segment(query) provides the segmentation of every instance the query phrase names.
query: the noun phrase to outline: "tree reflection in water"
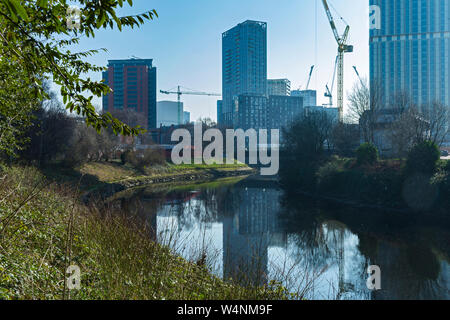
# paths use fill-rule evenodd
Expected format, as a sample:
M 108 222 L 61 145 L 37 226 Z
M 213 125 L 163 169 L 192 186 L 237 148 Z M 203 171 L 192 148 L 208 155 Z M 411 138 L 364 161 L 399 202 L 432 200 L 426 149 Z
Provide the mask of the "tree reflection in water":
M 218 183 L 214 185 L 197 185 L 174 189 L 141 189 L 121 200 L 121 205 L 129 212 L 145 219 L 153 227 L 155 240 L 171 246 L 177 252 L 191 261 L 204 263 L 215 273 L 227 279 L 231 277 L 246 285 L 260 285 L 272 280 L 282 281 L 291 291 L 300 293 L 303 298 L 318 299 L 450 299 L 450 227 L 428 225 L 422 221 L 396 214 L 340 207 L 290 194 L 279 188 L 275 182 L 263 182 L 250 179 L 235 183 Z M 372 292 L 366 288 L 367 270 L 368 265 L 380 265 L 382 272 L 382 291 Z

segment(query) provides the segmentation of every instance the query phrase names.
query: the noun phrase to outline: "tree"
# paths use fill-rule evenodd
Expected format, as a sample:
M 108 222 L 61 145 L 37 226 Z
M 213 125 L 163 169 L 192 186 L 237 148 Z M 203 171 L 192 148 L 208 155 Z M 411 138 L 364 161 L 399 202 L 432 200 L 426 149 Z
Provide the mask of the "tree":
M 437 101 L 431 103 L 422 107 L 422 113 L 424 114 L 424 118 L 428 121 L 427 139 L 435 143 L 438 147 L 442 146 L 442 145 L 450 131 L 450 116 L 449 107 Z
M 95 130 L 91 127 L 87 127 L 82 123 L 78 121 L 76 125 L 71 138 L 68 142 L 68 149 L 65 154 L 64 161 L 65 165 L 69 167 L 75 167 L 91 161 L 98 160 L 99 158 L 98 135 Z
M 333 120 L 325 112 L 315 111 L 307 114 L 296 119 L 287 129 L 283 129 L 283 145 L 280 157 L 280 175 L 282 183 L 286 185 L 293 183 L 308 186 L 314 185 L 316 181 L 315 173 L 323 157 L 325 148 L 325 143 L 330 137 L 331 130 L 333 126 Z
M 378 151 L 375 145 L 368 143 L 364 143 L 358 148 L 356 152 L 357 154 L 357 163 L 360 165 L 371 165 L 375 164 L 378 160 L 379 156 Z
M 368 80 L 364 78 L 362 80 L 355 83 L 348 97 L 349 102 L 348 109 L 349 110 L 348 117 L 351 123 L 359 123 L 361 134 L 365 142 L 374 143 L 374 134 L 378 117 L 382 108 L 382 91 L 380 83 L 376 81 L 372 81 L 369 89 Z
M 332 144 L 334 148 L 340 155 L 345 156 L 351 156 L 354 154 L 354 150 L 357 148 L 360 143 L 360 131 L 358 125 L 354 124 L 346 123 L 338 123 L 333 127 L 330 139 Z
M 116 109 L 110 113 L 114 116 L 114 117 L 122 122 L 132 126 L 136 126 L 145 127 L 146 125 L 146 121 L 144 117 L 133 109 Z
M 44 165 L 62 155 L 68 150 L 68 143 L 73 135 L 76 124 L 75 119 L 67 114 L 65 109 L 57 99 L 56 95 L 50 94 L 51 99 L 40 104 L 39 109 L 34 112 L 33 124 L 29 129 L 26 135 L 29 141 L 21 154 L 22 157 L 30 161 L 37 161 L 39 165 Z
M 10 56 L 8 51 L 0 43 L 0 153 L 8 156 L 12 156 L 16 155 L 17 151 L 22 150 L 28 140 L 25 134 L 26 130 L 32 125 L 32 112 L 36 110 L 39 104 L 36 95 L 38 88 L 28 76 L 25 68 L 15 58 Z M 0 18 L 0 31 L 2 26 Z
M 197 121 L 197 123 L 201 123 L 205 131 L 206 130 L 210 128 L 215 128 L 219 125 L 217 123 L 212 120 L 212 119 L 208 117 L 202 118 L 200 117 Z
M 158 16 L 155 10 L 132 16 L 118 17 L 116 11 L 124 5 L 124 0 L 103 0 L 99 1 L 83 0 L 70 1 L 79 7 L 79 11 L 70 9 L 66 0 L 38 0 L 34 1 L 18 0 L 0 0 L 0 78 L 9 77 L 8 81 L 0 79 L 5 86 L 1 90 L 7 94 L 1 96 L 7 98 L 0 102 L 1 119 L 0 150 L 12 153 L 14 149 L 5 145 L 20 147 L 20 139 L 13 139 L 21 129 L 19 125 L 29 123 L 32 100 L 27 100 L 26 105 L 20 105 L 14 97 L 23 93 L 23 99 L 32 98 L 42 101 L 47 97 L 43 87 L 43 81 L 51 77 L 56 84 L 60 86 L 64 104 L 67 109 L 84 117 L 87 124 L 100 132 L 102 128 L 111 127 L 115 134 L 130 135 L 137 135 L 141 130 L 137 127 L 132 128 L 116 119 L 109 113 L 99 114 L 91 102 L 94 96 L 100 97 L 110 91 L 109 87 L 102 82 L 96 82 L 81 75 L 91 71 L 99 72 L 105 69 L 82 60 L 98 52 L 98 50 L 91 50 L 84 52 L 72 52 L 68 49 L 79 42 L 81 35 L 90 38 L 95 37 L 95 31 L 101 28 L 118 28 L 119 32 L 124 27 L 138 27 L 146 21 Z M 133 1 L 126 2 L 131 6 Z
M 114 135 L 113 131 L 109 129 L 96 135 L 97 144 L 99 153 L 98 154 L 98 160 L 103 160 L 108 161 L 116 157 L 116 153 L 120 150 L 120 140 L 118 136 Z
M 326 140 L 329 139 L 331 130 L 333 126 L 333 121 L 329 118 L 325 112 L 317 111 L 308 113 L 306 116 L 301 116 L 294 121 L 288 129 L 283 129 L 283 144 L 286 148 L 286 152 L 296 155 L 299 155 L 310 158 L 316 158 L 322 155 L 325 145 Z
M 440 152 L 438 146 L 434 142 L 427 140 L 429 141 L 424 141 L 417 144 L 409 151 L 408 156 L 407 163 L 407 167 L 408 171 L 413 172 L 418 172 L 428 174 L 432 174 L 436 171 L 437 163 L 440 158 Z
M 395 94 L 391 100 L 390 106 L 392 119 L 389 129 L 389 134 L 393 148 L 398 156 L 405 156 L 412 147 L 425 141 L 430 141 L 441 147 L 449 131 L 449 121 L 447 107 L 441 103 L 435 102 L 429 104 L 425 104 L 420 108 L 412 102 L 411 96 L 404 92 L 400 92 Z

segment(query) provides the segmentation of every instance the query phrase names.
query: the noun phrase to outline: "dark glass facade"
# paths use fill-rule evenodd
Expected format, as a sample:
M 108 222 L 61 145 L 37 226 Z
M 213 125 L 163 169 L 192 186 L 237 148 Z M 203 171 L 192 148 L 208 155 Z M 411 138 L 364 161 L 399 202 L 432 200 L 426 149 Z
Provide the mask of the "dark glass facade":
M 415 104 L 422 105 L 436 100 L 450 106 L 450 0 L 370 0 L 370 5 L 378 5 L 381 10 L 381 29 L 370 30 L 370 78 L 372 87 L 377 86 L 385 98 L 383 102 L 388 107 L 390 97 L 399 92 L 406 92 L 411 96 Z
M 218 117 L 223 120 L 223 124 L 231 127 L 237 124 L 233 124 L 234 114 L 234 101 L 241 94 L 258 96 L 267 96 L 267 25 L 265 22 L 251 21 L 246 21 L 223 33 L 222 38 L 222 82 L 223 86 L 222 90 L 223 96 L 222 115 Z

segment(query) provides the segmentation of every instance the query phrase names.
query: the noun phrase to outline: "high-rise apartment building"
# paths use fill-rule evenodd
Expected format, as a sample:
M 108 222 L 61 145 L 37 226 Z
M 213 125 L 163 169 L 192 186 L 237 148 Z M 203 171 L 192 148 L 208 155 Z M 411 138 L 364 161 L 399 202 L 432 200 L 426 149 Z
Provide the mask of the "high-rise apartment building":
M 248 20 L 223 33 L 222 38 L 222 82 L 223 86 L 222 91 L 223 96 L 222 109 L 222 115 L 217 117 L 223 120 L 223 125 L 230 126 L 235 126 L 234 122 L 234 108 L 235 102 L 239 95 L 267 96 L 267 24 L 264 22 L 252 21 Z
M 223 100 L 218 100 L 217 103 L 217 123 L 220 125 L 224 124 L 223 113 Z
M 302 97 L 303 99 L 303 106 L 306 107 L 313 107 L 317 106 L 317 91 L 315 90 L 294 90 L 291 92 L 291 96 L 296 97 Z
M 278 96 L 269 96 L 268 105 L 268 112 L 267 116 L 268 120 L 268 128 L 273 129 L 280 129 L 289 127 L 296 119 L 304 114 L 304 108 L 303 104 L 304 102 L 302 97 L 282 96 L 276 95 Z
M 289 96 L 291 93 L 291 82 L 287 79 L 269 79 L 267 84 L 268 86 L 268 95 L 277 96 Z
M 377 5 L 380 9 L 381 28 L 370 30 L 370 75 L 371 87 L 381 91 L 385 106 L 389 108 L 389 99 L 397 93 L 402 92 L 408 93 L 411 97 L 413 102 L 419 106 L 436 100 L 450 106 L 450 0 L 370 0 L 370 5 Z
M 253 95 L 241 94 L 234 102 L 234 110 L 235 108 L 234 117 L 234 124 L 235 128 L 244 129 L 244 130 L 253 129 L 257 130 L 262 129 L 268 128 L 268 113 L 267 115 L 268 107 L 268 99 L 266 96 L 258 95 Z
M 116 110 L 132 110 L 143 116 L 147 129 L 157 128 L 157 105 L 156 101 L 157 87 L 157 71 L 152 59 L 128 59 L 126 60 L 108 60 L 108 70 L 103 73 L 103 79 L 108 86 L 112 89 L 112 92 L 103 97 L 103 111 L 113 112 Z

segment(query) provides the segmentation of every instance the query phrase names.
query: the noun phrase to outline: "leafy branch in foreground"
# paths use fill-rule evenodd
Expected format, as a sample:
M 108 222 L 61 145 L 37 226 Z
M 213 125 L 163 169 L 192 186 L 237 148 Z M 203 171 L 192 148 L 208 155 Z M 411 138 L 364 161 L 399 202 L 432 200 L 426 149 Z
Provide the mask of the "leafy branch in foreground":
M 132 128 L 116 119 L 109 113 L 103 114 L 98 113 L 92 103 L 93 96 L 100 97 L 110 92 L 110 88 L 105 84 L 81 76 L 88 72 L 99 72 L 105 69 L 82 60 L 99 51 L 95 50 L 84 52 L 73 53 L 67 48 L 78 43 L 81 36 L 90 37 L 95 37 L 95 31 L 101 28 L 117 29 L 121 31 L 124 27 L 139 27 L 147 20 L 151 20 L 158 16 L 156 11 L 152 10 L 138 15 L 119 17 L 116 11 L 125 5 L 123 0 L 83 0 L 71 1 L 72 5 L 79 7 L 79 16 L 73 18 L 68 1 L 64 0 L 0 0 L 0 47 L 2 54 L 0 63 L 16 62 L 27 75 L 30 82 L 36 87 L 36 98 L 42 100 L 46 98 L 46 94 L 43 89 L 43 80 L 51 77 L 55 83 L 61 87 L 61 93 L 65 106 L 69 110 L 85 117 L 86 123 L 100 132 L 102 128 L 112 127 L 115 134 L 127 135 L 137 135 L 142 131 L 139 126 Z M 73 28 L 71 19 L 78 19 L 77 28 Z M 133 5 L 132 0 L 126 0 L 129 6 Z

